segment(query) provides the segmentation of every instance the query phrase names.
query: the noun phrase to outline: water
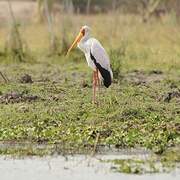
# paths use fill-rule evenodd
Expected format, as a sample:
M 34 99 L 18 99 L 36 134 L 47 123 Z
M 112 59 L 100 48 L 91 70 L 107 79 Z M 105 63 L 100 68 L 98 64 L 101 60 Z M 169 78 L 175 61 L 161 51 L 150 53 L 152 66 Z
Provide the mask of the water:
M 5 180 L 65 180 L 97 180 L 101 179 L 106 180 L 117 180 L 121 179 L 126 180 L 161 180 L 159 179 L 168 180 L 180 180 L 180 170 L 176 169 L 170 173 L 144 174 L 146 175 L 131 175 L 120 173 L 115 172 L 111 169 L 112 165 L 111 163 L 106 163 L 99 161 L 102 160 L 116 159 L 133 158 L 146 158 L 150 155 L 145 152 L 143 153 L 133 152 L 131 153 L 118 153 L 111 155 L 108 153 L 104 155 L 98 155 L 94 157 L 83 155 L 65 156 L 67 157 L 61 156 L 56 156 L 38 157 L 14 158 L 7 157 L 3 156 L 0 156 L 0 172 L 1 176 L 0 179 Z

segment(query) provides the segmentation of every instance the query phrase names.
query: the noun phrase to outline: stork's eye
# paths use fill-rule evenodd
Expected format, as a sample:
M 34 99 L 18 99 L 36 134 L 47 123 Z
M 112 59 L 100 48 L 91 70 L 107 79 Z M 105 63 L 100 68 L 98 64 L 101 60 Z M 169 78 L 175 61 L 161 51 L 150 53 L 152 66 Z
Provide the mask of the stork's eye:
M 84 37 L 85 33 L 85 29 L 82 29 L 81 32 L 83 35 Z

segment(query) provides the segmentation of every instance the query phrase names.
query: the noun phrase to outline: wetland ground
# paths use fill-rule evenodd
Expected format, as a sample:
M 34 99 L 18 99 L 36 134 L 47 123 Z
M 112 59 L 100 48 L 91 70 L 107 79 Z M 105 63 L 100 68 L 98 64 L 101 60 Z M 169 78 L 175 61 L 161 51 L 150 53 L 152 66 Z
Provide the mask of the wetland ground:
M 49 37 L 46 25 L 42 24 L 36 24 L 31 21 L 27 24 L 25 23 L 20 26 L 20 31 L 23 37 L 27 41 L 30 56 L 23 62 L 18 62 L 9 55 L 4 53 L 4 46 L 7 37 L 8 27 L 0 26 L 0 70 L 8 78 L 8 83 L 5 83 L 3 78 L 0 78 L 0 154 L 17 156 L 52 155 L 57 154 L 61 155 L 68 154 L 90 154 L 98 152 L 97 146 L 112 147 L 117 149 L 136 148 L 144 148 L 149 150 L 153 153 L 158 156 L 157 160 L 168 157 L 162 160 L 176 165 L 179 163 L 180 123 L 180 46 L 180 38 L 178 34 L 180 26 L 177 22 L 173 21 L 171 16 L 166 16 L 162 22 L 158 22 L 153 20 L 149 23 L 144 24 L 139 20 L 138 16 L 124 15 L 109 14 L 107 15 L 93 15 L 88 17 L 79 15 L 68 17 L 68 21 L 70 24 L 67 38 L 70 43 L 82 24 L 87 24 L 91 26 L 93 31 L 93 35 L 99 39 L 107 50 L 111 60 L 113 71 L 115 76 L 113 84 L 109 89 L 101 88 L 100 94 L 98 98 L 100 102 L 98 106 L 91 104 L 92 94 L 92 72 L 87 66 L 86 62 L 81 52 L 76 49 L 68 58 L 63 54 L 49 54 Z M 121 167 L 118 171 L 129 172 L 134 161 L 125 161 L 113 161 Z M 57 36 L 60 38 L 62 34 L 58 34 L 62 28 L 57 25 L 56 30 Z M 171 151 L 172 157 L 167 153 Z M 112 27 L 107 25 L 111 23 Z M 176 36 L 172 36 L 173 32 Z

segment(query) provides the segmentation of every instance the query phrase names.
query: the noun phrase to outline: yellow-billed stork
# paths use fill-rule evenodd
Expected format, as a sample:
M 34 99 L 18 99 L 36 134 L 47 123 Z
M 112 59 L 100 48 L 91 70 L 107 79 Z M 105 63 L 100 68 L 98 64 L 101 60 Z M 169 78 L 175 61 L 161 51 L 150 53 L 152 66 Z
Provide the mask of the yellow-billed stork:
M 85 55 L 89 68 L 90 66 L 93 70 L 93 103 L 97 102 L 96 101 L 96 89 L 97 85 L 99 90 L 100 83 L 100 80 L 102 80 L 105 87 L 107 88 L 111 85 L 113 77 L 113 74 L 110 65 L 110 61 L 108 55 L 105 50 L 101 44 L 97 39 L 90 37 L 91 29 L 87 26 L 86 25 L 81 28 L 79 33 L 74 41 L 68 50 L 67 55 L 77 44 L 79 48 L 79 49 L 83 51 Z

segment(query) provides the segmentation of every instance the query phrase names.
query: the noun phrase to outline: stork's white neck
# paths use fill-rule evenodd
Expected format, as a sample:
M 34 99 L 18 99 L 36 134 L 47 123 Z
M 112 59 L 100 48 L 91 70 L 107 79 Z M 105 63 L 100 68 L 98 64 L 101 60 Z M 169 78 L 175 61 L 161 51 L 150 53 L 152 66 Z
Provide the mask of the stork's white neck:
M 90 44 L 88 42 L 89 38 L 90 40 L 90 35 L 88 34 L 85 36 L 84 36 L 78 44 L 78 47 L 85 53 L 87 53 L 88 52 L 90 48 Z

